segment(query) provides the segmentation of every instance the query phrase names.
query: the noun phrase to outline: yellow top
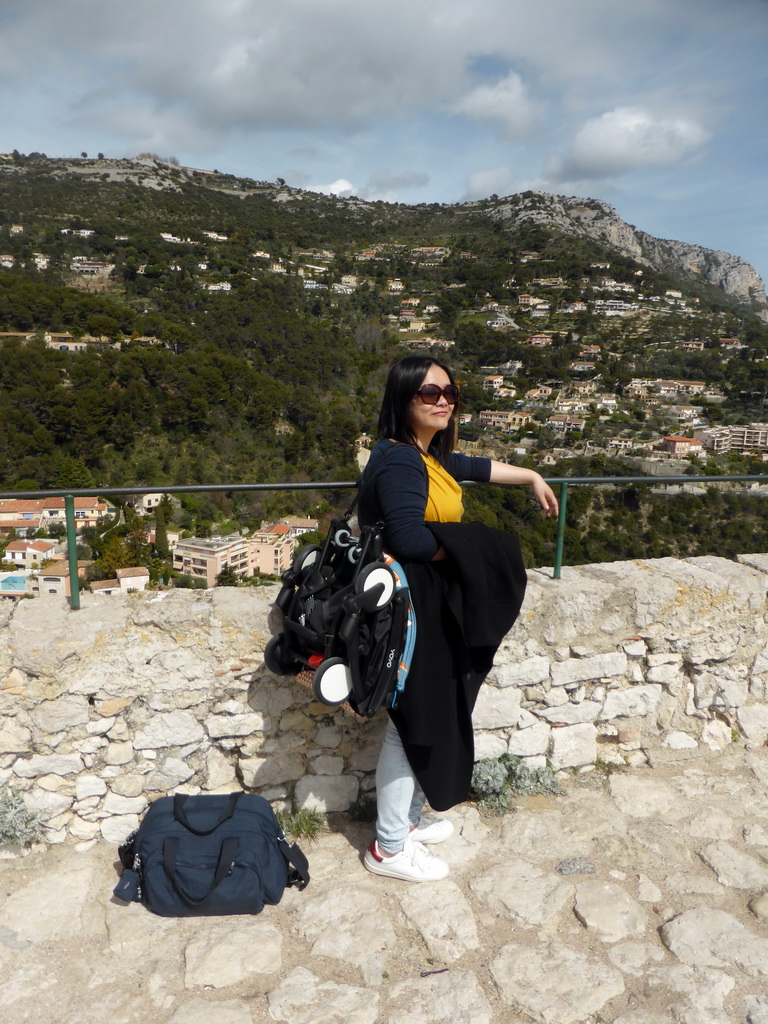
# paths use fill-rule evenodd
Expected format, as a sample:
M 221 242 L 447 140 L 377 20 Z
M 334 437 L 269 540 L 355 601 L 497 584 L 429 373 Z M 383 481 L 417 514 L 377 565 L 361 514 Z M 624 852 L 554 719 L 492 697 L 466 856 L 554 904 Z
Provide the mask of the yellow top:
M 462 490 L 459 484 L 440 464 L 432 455 L 426 455 L 422 453 L 426 465 L 428 476 L 428 493 L 425 514 L 425 521 L 432 522 L 459 522 L 463 514 Z

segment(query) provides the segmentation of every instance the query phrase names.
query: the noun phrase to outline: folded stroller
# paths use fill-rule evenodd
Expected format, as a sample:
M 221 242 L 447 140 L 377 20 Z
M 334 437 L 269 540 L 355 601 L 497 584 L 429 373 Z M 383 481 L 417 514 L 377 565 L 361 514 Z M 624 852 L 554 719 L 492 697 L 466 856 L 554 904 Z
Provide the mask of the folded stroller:
M 268 668 L 278 675 L 294 675 L 306 669 L 314 670 L 312 688 L 319 701 L 334 707 L 346 701 L 361 717 L 372 717 L 381 706 L 395 707 L 405 684 L 416 636 L 416 624 L 405 574 L 400 564 L 382 551 L 382 524 L 362 529 L 360 538 L 353 535 L 349 527 L 348 514 L 332 521 L 324 544 L 303 547 L 282 577 L 283 586 L 275 602 L 283 614 L 283 630 L 267 643 L 263 657 Z

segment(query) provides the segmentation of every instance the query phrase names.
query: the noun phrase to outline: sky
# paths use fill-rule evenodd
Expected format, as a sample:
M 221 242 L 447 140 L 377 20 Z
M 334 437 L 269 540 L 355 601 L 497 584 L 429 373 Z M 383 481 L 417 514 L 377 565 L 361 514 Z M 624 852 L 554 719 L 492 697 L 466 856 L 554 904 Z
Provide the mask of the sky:
M 127 157 L 149 151 L 182 164 L 342 195 L 404 203 L 460 202 L 530 190 L 605 200 L 628 222 L 655 236 L 692 243 L 742 256 L 768 281 L 768 58 L 768 0 L 248 0 L 0 0 L 0 152 Z

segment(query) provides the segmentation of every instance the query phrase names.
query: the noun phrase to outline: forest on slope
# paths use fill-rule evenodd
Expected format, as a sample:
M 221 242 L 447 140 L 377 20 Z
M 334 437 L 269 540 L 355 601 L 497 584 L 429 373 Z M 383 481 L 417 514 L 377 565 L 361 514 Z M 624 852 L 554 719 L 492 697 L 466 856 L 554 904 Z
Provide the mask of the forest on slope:
M 449 356 L 463 380 L 466 410 L 507 407 L 481 390 L 483 367 L 511 359 L 525 364 L 513 383 L 519 387 L 569 376 L 569 365 L 587 339 L 603 346 L 596 373 L 619 392 L 634 374 L 701 377 L 722 387 L 726 401 L 710 411 L 716 422 L 737 422 L 760 417 L 768 388 L 768 330 L 751 312 L 710 287 L 655 272 L 592 241 L 531 226 L 510 232 L 480 207 L 400 207 L 289 194 L 225 175 L 196 179 L 172 167 L 161 169 L 168 188 L 65 173 L 42 158 L 23 158 L 0 178 L 0 246 L 14 265 L 0 269 L 0 332 L 38 335 L 31 342 L 9 336 L 0 341 L 0 490 L 74 486 L 166 485 L 354 479 L 354 439 L 375 430 L 376 412 L 388 363 L 408 351 L 407 340 L 392 322 L 400 306 L 386 283 L 398 278 L 407 294 L 434 304 L 440 336 L 454 343 Z M 768 549 L 762 498 L 710 490 L 700 497 L 659 495 L 638 487 L 609 492 L 589 488 L 572 491 L 566 549 L 569 561 Z M 529 288 L 542 272 L 561 279 L 560 300 L 597 296 L 596 262 L 606 261 L 618 286 L 642 277 L 649 292 L 682 287 L 699 302 L 696 316 L 658 315 L 639 329 L 600 321 L 588 311 L 557 328 L 550 348 L 532 349 L 522 333 L 494 333 L 475 312 L 487 297 L 514 296 Z M 467 493 L 468 515 L 520 532 L 529 564 L 552 564 L 553 530 L 538 519 L 525 493 L 476 487 Z M 237 495 L 188 502 L 187 528 L 205 530 L 234 514 L 241 526 L 256 525 L 263 514 L 328 510 L 345 504 L 344 495 L 310 492 L 243 502 Z M 549 475 L 627 474 L 627 465 L 602 459 L 556 464 Z M 257 252 L 288 265 L 320 259 L 318 291 L 308 291 L 297 273 L 273 273 Z M 99 285 L 72 271 L 74 258 L 109 261 L 113 271 Z M 85 352 L 56 351 L 42 339 L 51 330 L 92 339 Z M 716 338 L 737 334 L 745 345 L 734 359 L 722 360 Z M 345 274 L 363 278 L 351 295 L 335 296 L 328 285 Z M 671 342 L 682 335 L 709 339 L 702 352 L 680 352 Z M 444 247 L 439 260 L 414 253 L 414 247 Z M 744 460 L 735 467 L 761 471 L 758 464 Z M 550 440 L 544 426 L 537 428 L 543 446 Z M 361 271 L 358 255 L 372 249 Z M 503 446 L 504 457 L 522 459 Z

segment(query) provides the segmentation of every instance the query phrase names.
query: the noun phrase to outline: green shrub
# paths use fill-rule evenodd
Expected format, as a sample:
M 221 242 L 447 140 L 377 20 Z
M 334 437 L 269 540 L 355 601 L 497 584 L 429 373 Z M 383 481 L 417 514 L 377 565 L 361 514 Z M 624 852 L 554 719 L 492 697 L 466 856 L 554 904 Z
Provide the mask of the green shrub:
M 43 834 L 45 816 L 42 812 L 30 810 L 24 802 L 22 794 L 10 786 L 5 785 L 0 788 L 0 846 L 11 845 L 27 846 L 39 840 Z
M 521 758 L 505 754 L 498 759 L 489 758 L 478 761 L 474 767 L 471 785 L 473 796 L 483 808 L 499 812 L 507 811 L 513 797 L 540 794 L 562 795 L 564 791 L 549 767 L 529 769 Z

